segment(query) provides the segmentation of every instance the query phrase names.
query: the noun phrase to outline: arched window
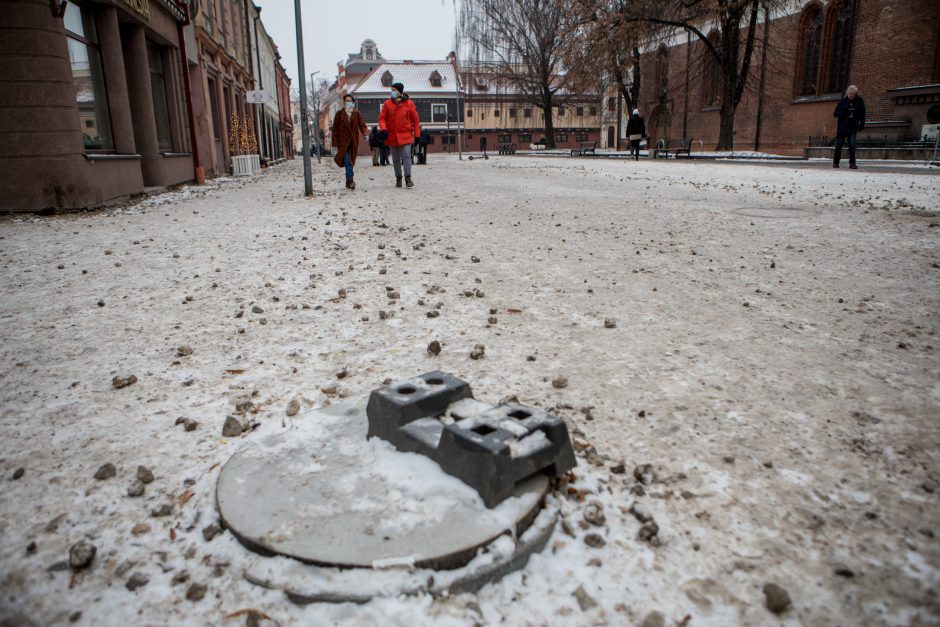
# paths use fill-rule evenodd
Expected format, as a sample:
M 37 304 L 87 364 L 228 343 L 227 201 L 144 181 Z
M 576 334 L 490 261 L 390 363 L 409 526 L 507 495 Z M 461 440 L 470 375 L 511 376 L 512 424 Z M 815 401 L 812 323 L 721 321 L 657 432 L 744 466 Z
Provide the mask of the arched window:
M 703 78 L 703 106 L 712 106 L 717 105 L 719 101 L 720 83 L 720 77 L 718 64 L 716 58 L 707 48 L 704 53 L 704 66 L 702 74 Z M 720 40 L 717 32 L 714 31 L 707 37 L 714 47 L 720 47 Z
M 669 81 L 669 55 L 668 50 L 663 44 L 657 52 L 655 71 L 655 75 L 656 95 L 657 99 L 665 99 L 668 93 Z
M 827 29 L 829 54 L 826 87 L 827 92 L 832 93 L 842 92 L 848 84 L 849 78 L 851 49 L 853 33 L 855 0 L 843 0 L 839 2 L 833 2 L 829 8 L 827 18 L 828 25 Z
M 795 87 L 797 96 L 813 96 L 819 93 L 819 81 L 823 26 L 823 12 L 818 4 L 812 3 L 805 8 L 800 23 L 800 27 L 797 54 L 797 66 Z

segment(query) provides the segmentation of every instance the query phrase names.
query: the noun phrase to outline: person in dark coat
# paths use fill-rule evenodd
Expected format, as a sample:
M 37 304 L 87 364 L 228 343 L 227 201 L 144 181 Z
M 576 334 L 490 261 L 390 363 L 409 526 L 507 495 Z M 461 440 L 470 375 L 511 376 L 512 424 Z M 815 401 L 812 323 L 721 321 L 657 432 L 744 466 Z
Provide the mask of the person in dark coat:
M 834 117 L 838 118 L 836 144 L 834 153 L 833 168 L 839 168 L 843 146 L 848 140 L 850 169 L 857 169 L 856 156 L 856 140 L 857 132 L 864 129 L 866 114 L 864 101 L 858 93 L 858 89 L 854 84 L 847 88 L 846 94 L 839 102 L 834 112 Z
M 368 140 L 369 142 L 369 146 L 372 152 L 372 158 L 373 166 L 379 166 L 380 162 L 381 145 L 381 141 L 378 136 L 378 126 L 373 126 Z
M 418 143 L 418 165 L 427 165 L 427 154 L 428 146 L 430 143 L 430 132 L 426 129 L 422 129 L 420 136 L 417 141 Z
M 634 109 L 627 125 L 627 134 L 630 141 L 631 153 L 635 160 L 639 160 L 639 150 L 641 141 L 646 135 L 645 120 L 640 115 L 638 109 Z
M 344 108 L 338 111 L 334 118 L 332 130 L 333 144 L 338 150 L 334 160 L 338 167 L 345 167 L 346 175 L 346 188 L 355 190 L 354 173 L 354 167 L 358 150 L 360 137 L 368 138 L 368 129 L 359 111 L 355 109 L 355 97 L 348 93 L 344 98 Z

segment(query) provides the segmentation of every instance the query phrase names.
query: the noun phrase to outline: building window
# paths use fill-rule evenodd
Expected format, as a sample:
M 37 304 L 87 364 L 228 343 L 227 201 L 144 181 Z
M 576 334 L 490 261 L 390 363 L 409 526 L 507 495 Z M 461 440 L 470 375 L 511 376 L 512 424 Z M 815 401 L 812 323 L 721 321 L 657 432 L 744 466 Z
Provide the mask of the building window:
M 532 110 L 531 108 L 528 108 L 524 109 L 524 118 L 532 118 Z
M 500 117 L 500 108 L 499 110 L 498 108 L 494 110 L 494 117 Z
M 480 119 L 485 119 L 485 111 L 483 112 L 481 112 Z
M 612 111 L 616 109 L 617 107 L 617 99 L 614 97 L 609 97 L 607 106 L 608 110 Z
M 568 138 L 567 133 L 556 133 L 555 139 L 557 144 L 558 143 L 563 143 L 568 141 Z
M 850 65 L 850 58 L 853 30 L 855 0 L 843 0 L 842 4 L 832 4 L 829 9 L 828 19 L 830 24 L 827 30 L 830 35 L 830 46 L 829 69 L 827 84 L 827 93 L 841 93 L 847 87 Z
M 517 116 L 517 109 L 513 108 L 508 109 L 509 118 L 516 118 Z
M 442 87 L 442 78 L 440 74 L 436 70 L 431 73 L 430 78 L 430 82 L 431 86 L 436 87 Z
M 558 106 L 557 111 L 558 116 L 564 116 L 565 114 L 565 110 L 564 106 Z
M 447 121 L 447 104 L 432 104 L 432 123 L 443 123 Z
M 518 136 L 518 141 L 521 143 L 531 143 L 532 138 L 532 134 L 530 133 L 519 133 Z
M 596 116 L 597 114 L 597 107 L 595 106 L 591 106 L 589 109 L 589 115 L 592 116 Z
M 385 71 L 381 78 L 381 83 L 383 87 L 391 87 L 393 83 L 393 76 L 389 71 Z
M 511 140 L 511 135 L 509 134 L 499 134 L 497 138 L 498 143 L 509 143 L 513 140 Z
M 584 113 L 584 108 L 582 107 L 576 107 L 576 116 L 581 117 L 583 117 Z
M 576 133 L 575 137 L 576 141 L 581 142 L 587 142 L 588 140 L 588 134 L 585 132 L 578 132 L 580 133 Z
M 172 151 L 172 138 L 170 130 L 170 121 L 166 85 L 163 66 L 162 49 L 152 42 L 148 41 L 147 45 L 154 114 L 156 124 L 159 148 L 165 151 Z
M 709 107 L 717 105 L 719 96 L 720 86 L 720 77 L 718 65 L 714 55 L 708 50 L 704 50 L 704 66 L 702 74 L 703 80 L 703 106 Z M 714 31 L 709 34 L 708 38 L 714 46 L 718 47 L 720 45 L 718 33 Z
M 76 95 L 76 101 L 82 126 L 84 147 L 87 150 L 113 150 L 113 143 L 111 133 L 110 119 L 99 48 L 92 14 L 72 2 L 68 2 L 64 19 L 69 55 Z
M 800 37 L 798 45 L 796 95 L 801 96 L 817 95 L 818 91 L 823 23 L 823 14 L 818 4 L 811 4 L 805 9 L 800 25 Z
M 467 109 L 466 112 L 466 118 L 468 118 L 472 119 L 473 116 L 472 111 L 471 109 Z

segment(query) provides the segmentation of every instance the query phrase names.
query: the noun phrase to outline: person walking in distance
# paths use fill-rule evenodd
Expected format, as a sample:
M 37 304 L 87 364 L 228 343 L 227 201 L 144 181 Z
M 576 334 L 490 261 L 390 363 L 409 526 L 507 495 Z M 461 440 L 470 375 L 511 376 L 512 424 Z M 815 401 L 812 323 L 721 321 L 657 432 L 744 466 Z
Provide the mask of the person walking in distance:
M 642 139 L 646 136 L 645 121 L 640 115 L 638 109 L 634 109 L 627 125 L 627 134 L 630 141 L 631 153 L 635 160 L 639 160 L 639 150 Z
M 380 149 L 381 142 L 378 136 L 378 126 L 373 126 L 368 140 L 370 149 L 372 153 L 372 162 L 373 166 L 379 166 L 380 162 L 380 158 L 381 148 Z
M 368 138 L 369 131 L 359 111 L 355 109 L 355 97 L 348 93 L 343 99 L 345 108 L 338 110 L 334 118 L 332 130 L 333 144 L 338 150 L 334 160 L 338 167 L 345 167 L 346 179 L 346 188 L 355 190 L 354 170 L 359 144 L 359 137 Z
M 833 168 L 839 168 L 843 146 L 848 140 L 850 169 L 857 169 L 856 156 L 856 140 L 857 132 L 864 129 L 866 114 L 864 101 L 858 93 L 858 88 L 854 85 L 850 85 L 847 90 L 845 95 L 838 104 L 833 115 L 838 119 L 837 126 L 837 135 L 833 163 Z
M 382 106 L 379 117 L 379 127 L 382 132 L 386 145 L 390 147 L 396 179 L 396 187 L 402 187 L 402 177 L 404 173 L 406 187 L 410 188 L 414 185 L 411 177 L 412 159 L 411 151 L 415 139 L 419 137 L 421 132 L 419 119 L 415 105 L 404 91 L 403 83 L 394 83 L 391 88 L 389 100 L 385 101 Z

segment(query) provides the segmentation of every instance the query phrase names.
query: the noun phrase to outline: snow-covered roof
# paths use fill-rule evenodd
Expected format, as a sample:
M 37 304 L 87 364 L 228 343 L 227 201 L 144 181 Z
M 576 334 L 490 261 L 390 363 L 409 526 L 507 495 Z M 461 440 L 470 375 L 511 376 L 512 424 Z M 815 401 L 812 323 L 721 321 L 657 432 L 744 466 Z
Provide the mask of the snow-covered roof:
M 407 61 L 403 62 L 385 62 L 378 66 L 357 85 L 350 91 L 358 96 L 372 94 L 386 95 L 390 86 L 383 85 L 382 79 L 386 72 L 391 76 L 391 83 L 402 83 L 405 87 L 405 92 L 411 95 L 431 93 L 454 93 L 457 89 L 457 79 L 453 66 L 445 61 Z M 433 85 L 431 80 L 436 71 L 440 81 L 440 86 Z

